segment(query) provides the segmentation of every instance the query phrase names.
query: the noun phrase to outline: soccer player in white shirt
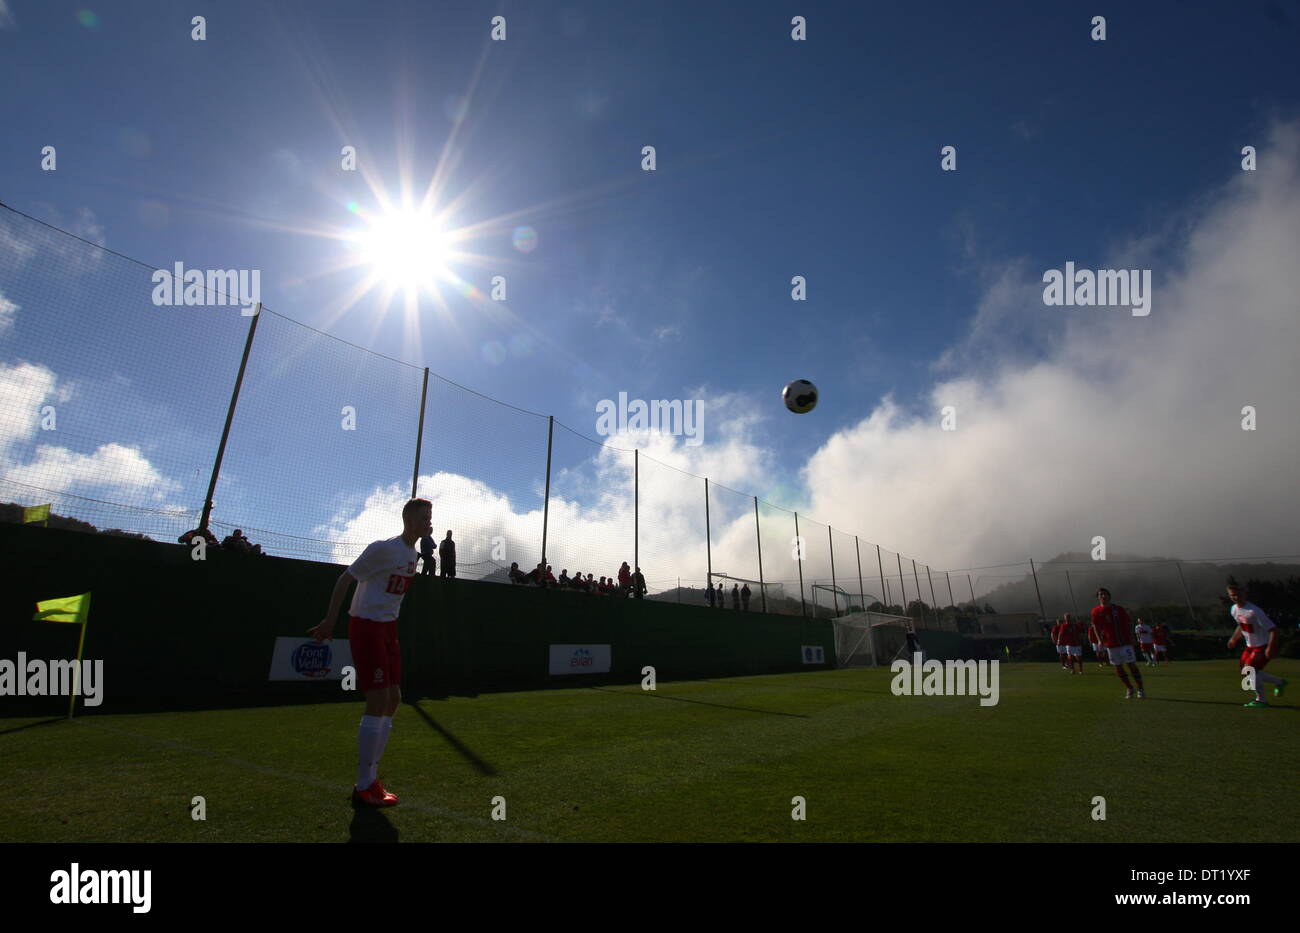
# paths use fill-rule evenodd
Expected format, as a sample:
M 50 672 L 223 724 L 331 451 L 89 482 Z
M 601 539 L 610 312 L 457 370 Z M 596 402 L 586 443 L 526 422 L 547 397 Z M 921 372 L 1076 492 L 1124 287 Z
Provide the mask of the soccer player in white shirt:
M 1234 648 L 1238 640 L 1244 637 L 1246 646 L 1240 659 L 1240 668 L 1252 667 L 1255 672 L 1255 687 L 1256 699 L 1243 705 L 1254 708 L 1265 708 L 1269 705 L 1265 699 L 1261 682 L 1273 683 L 1274 696 L 1282 697 L 1288 681 L 1262 671 L 1262 667 L 1274 656 L 1278 632 L 1275 623 L 1258 607 L 1248 601 L 1245 585 L 1230 583 L 1227 589 L 1228 595 L 1234 602 L 1229 611 L 1238 626 L 1227 644 L 1230 649 Z
M 371 543 L 336 581 L 325 618 L 308 632 L 318 641 L 332 638 L 334 626 L 343 598 L 354 579 L 358 586 L 351 602 L 348 634 L 352 656 L 367 706 L 358 732 L 358 771 L 352 800 L 366 805 L 380 807 L 396 805 L 398 798 L 379 783 L 377 772 L 392 726 L 392 719 L 401 702 L 401 654 L 397 636 L 397 620 L 403 598 L 415 576 L 417 558 L 416 543 L 431 532 L 431 503 L 424 499 L 410 499 L 402 509 L 403 533 L 396 537 Z
M 1139 617 L 1134 628 L 1134 633 L 1137 638 L 1141 652 L 1146 660 L 1147 666 L 1154 666 L 1154 636 L 1152 627 Z

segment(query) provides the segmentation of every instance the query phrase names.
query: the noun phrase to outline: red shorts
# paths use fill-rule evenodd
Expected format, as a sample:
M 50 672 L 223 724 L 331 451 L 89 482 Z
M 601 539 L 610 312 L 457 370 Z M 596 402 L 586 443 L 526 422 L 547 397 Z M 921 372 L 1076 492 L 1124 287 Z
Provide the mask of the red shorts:
M 1245 667 L 1249 666 L 1253 667 L 1256 671 L 1262 670 L 1267 663 L 1266 650 L 1266 646 L 1261 646 L 1257 647 L 1247 647 L 1243 652 L 1240 659 L 1240 667 L 1244 669 Z
M 401 656 L 397 633 L 397 621 L 378 621 L 349 616 L 349 639 L 353 662 L 358 674 L 359 685 L 363 692 L 401 685 Z

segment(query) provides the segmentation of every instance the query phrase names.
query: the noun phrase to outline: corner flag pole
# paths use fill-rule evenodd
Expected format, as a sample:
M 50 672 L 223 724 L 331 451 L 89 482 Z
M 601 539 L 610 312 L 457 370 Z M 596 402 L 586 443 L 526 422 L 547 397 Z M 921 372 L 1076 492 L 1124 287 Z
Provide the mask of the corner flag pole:
M 73 676 L 73 688 L 70 697 L 68 716 L 69 721 L 73 718 L 75 701 L 79 692 L 83 653 L 86 630 L 86 623 L 84 618 L 80 626 L 81 630 L 78 645 L 76 663 Z
M 74 704 L 79 691 L 85 635 L 91 594 L 88 592 L 81 595 L 40 601 L 36 603 L 37 612 L 33 617 L 33 621 L 42 621 L 77 624 L 81 626 L 76 662 L 73 673 L 73 683 L 69 704 L 68 719 L 73 718 Z

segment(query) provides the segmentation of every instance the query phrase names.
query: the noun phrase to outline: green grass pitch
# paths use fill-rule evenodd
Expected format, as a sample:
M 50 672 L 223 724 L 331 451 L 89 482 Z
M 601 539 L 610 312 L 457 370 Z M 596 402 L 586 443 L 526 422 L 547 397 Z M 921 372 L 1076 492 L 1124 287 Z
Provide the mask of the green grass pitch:
M 1284 802 L 1300 763 L 1300 661 L 1278 659 L 1268 669 L 1293 681 L 1294 689 L 1267 711 L 1241 708 L 1246 699 L 1231 662 L 1187 662 L 1144 671 L 1149 699 L 1125 701 L 1114 673 L 1089 663 L 1083 676 L 1065 674 L 1054 664 L 1002 664 L 1000 705 L 982 708 L 977 697 L 894 697 L 888 670 L 847 670 L 659 684 L 655 693 L 628 686 L 495 694 L 402 705 L 380 771 L 403 803 L 382 811 L 354 811 L 348 803 L 361 705 L 331 704 L 139 715 L 81 715 L 75 722 L 0 718 L 0 842 L 283 841 L 999 841 L 1210 842 L 1300 841 L 1300 811 Z M 207 820 L 190 819 L 192 797 L 206 798 Z M 806 821 L 790 818 L 795 795 L 806 799 Z M 495 796 L 505 797 L 507 820 L 490 819 Z M 1095 795 L 1106 798 L 1106 821 L 1091 819 Z

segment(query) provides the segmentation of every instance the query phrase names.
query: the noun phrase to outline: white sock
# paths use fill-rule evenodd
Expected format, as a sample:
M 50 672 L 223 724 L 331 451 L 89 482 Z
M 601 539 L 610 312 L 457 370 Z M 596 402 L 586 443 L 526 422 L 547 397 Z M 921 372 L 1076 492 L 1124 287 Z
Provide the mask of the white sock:
M 1257 683 L 1256 687 L 1257 699 L 1260 702 L 1267 702 L 1262 684 L 1266 683 L 1279 684 L 1282 679 L 1262 671 L 1256 671 L 1256 678 Z
M 376 766 L 381 759 L 385 750 L 388 739 L 392 729 L 392 716 L 380 716 L 380 724 L 381 734 L 375 754 Z
M 358 764 L 356 789 L 360 791 L 368 788 L 376 779 L 379 757 L 378 753 L 386 736 L 381 724 L 383 717 L 363 715 L 358 734 Z

